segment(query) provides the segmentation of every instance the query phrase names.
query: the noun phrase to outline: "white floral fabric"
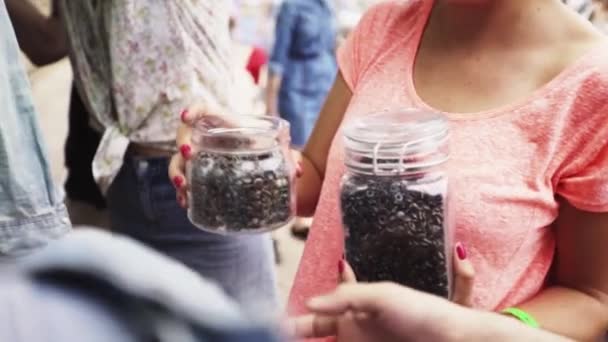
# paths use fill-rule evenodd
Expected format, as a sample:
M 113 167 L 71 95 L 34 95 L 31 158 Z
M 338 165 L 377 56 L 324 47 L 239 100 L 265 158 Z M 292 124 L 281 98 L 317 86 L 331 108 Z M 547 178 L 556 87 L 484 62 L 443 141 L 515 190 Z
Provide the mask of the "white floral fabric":
M 76 84 L 94 120 L 93 125 L 103 130 L 103 138 L 92 165 L 94 177 L 104 193 L 108 189 L 121 167 L 124 156 L 130 143 L 135 143 L 173 151 L 175 136 L 181 110 L 193 102 L 208 103 L 232 110 L 230 93 L 234 79 L 230 54 L 231 42 L 228 27 L 229 1 L 199 0 L 63 0 L 61 8 L 72 47 L 71 54 Z

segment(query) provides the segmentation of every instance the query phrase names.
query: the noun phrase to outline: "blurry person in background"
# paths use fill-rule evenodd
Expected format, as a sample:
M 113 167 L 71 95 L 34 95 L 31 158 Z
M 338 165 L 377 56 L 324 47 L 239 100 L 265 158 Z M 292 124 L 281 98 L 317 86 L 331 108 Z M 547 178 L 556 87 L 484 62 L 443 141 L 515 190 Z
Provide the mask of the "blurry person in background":
M 65 145 L 65 164 L 67 171 L 67 178 L 65 184 L 66 204 L 72 223 L 76 226 L 83 225 L 109 229 L 110 221 L 105 200 L 94 180 L 91 167 L 92 161 L 101 139 L 101 134 L 90 126 L 90 115 L 75 87 L 72 88 L 69 110 L 69 126 L 68 135 Z M 64 26 L 60 16 L 59 1 L 53 1 L 51 15 L 47 17 L 41 13 L 39 9 L 27 0 L 6 0 L 7 8 L 15 29 L 20 46 L 29 59 L 38 66 L 43 66 L 57 61 L 67 56 L 69 50 L 68 41 Z
M 265 113 L 265 102 L 263 98 L 263 89 L 267 82 L 267 68 L 268 58 L 267 54 L 262 48 L 252 45 L 242 43 L 235 36 L 235 30 L 238 24 L 238 12 L 234 9 L 229 21 L 229 26 L 232 37 L 232 55 L 235 68 L 235 82 L 238 89 L 239 101 L 237 110 L 239 114 L 248 115 L 248 114 L 261 115 Z
M 335 59 L 336 28 L 333 10 L 328 0 L 285 0 L 279 10 L 275 31 L 275 41 L 269 65 L 270 74 L 268 88 L 267 109 L 269 114 L 278 114 L 291 123 L 292 143 L 296 146 L 303 146 L 306 142 L 316 121 L 320 109 L 334 80 L 337 66 Z
M 55 0 L 53 18 L 61 17 L 67 34 L 76 87 L 82 101 L 79 112 L 80 125 L 71 127 L 80 138 L 73 140 L 76 146 L 92 135 L 86 117 L 81 113 L 85 109 L 100 139 L 99 145 L 86 152 L 95 155 L 89 160 L 81 161 L 106 197 L 113 231 L 132 237 L 183 263 L 205 277 L 220 284 L 228 294 L 247 309 L 268 312 L 277 309 L 277 294 L 271 235 L 228 237 L 203 232 L 192 225 L 185 212 L 175 200 L 176 194 L 173 184 L 185 183 L 185 178 L 168 179 L 167 171 L 170 156 L 175 152 L 175 133 L 181 117 L 187 117 L 186 106 L 195 102 L 232 112 L 237 110 L 234 85 L 234 64 L 230 56 L 229 9 L 227 2 L 187 0 L 176 2 L 136 1 L 67 1 Z M 9 0 L 18 18 L 36 18 L 21 0 Z M 23 34 L 24 46 L 41 34 Z M 24 30 L 39 27 L 22 20 Z M 44 40 L 39 39 L 31 45 L 44 49 Z M 193 150 L 182 148 L 180 152 L 188 156 Z M 34 185 L 29 176 L 20 178 Z M 16 161 L 10 164 L 11 169 L 20 166 Z
M 268 57 L 266 51 L 260 47 L 240 43 L 233 37 L 234 46 L 241 48 L 241 51 L 237 50 L 232 51 L 236 52 L 245 65 L 245 69 L 249 72 L 253 79 L 255 84 L 262 86 L 266 78 L 264 74 L 266 66 L 268 62 Z M 233 13 L 229 21 L 229 27 L 232 34 L 239 23 L 237 21 L 238 15 L 237 13 Z
M 290 123 L 292 143 L 297 148 L 303 147 L 311 133 L 328 92 L 332 85 L 337 71 L 335 56 L 336 36 L 335 16 L 329 0 L 285 0 L 280 6 L 275 29 L 275 41 L 269 65 L 269 79 L 267 93 L 267 112 L 271 115 L 279 115 Z M 308 234 L 309 220 L 299 219 L 291 230 L 297 236 L 304 237 Z
M 182 207 L 175 200 L 177 196 L 173 184 L 185 184 L 185 178 L 169 179 L 167 172 L 170 156 L 178 150 L 189 157 L 194 151 L 188 146 L 175 147 L 175 132 L 181 119 L 191 114 L 183 108 L 194 102 L 232 112 L 239 111 L 235 82 L 235 67 L 231 54 L 232 42 L 229 29 L 230 5 L 228 1 L 203 0 L 159 1 L 65 1 L 61 3 L 62 13 L 72 48 L 71 57 L 77 87 L 94 120 L 101 127 L 102 139 L 92 163 L 93 174 L 98 185 L 106 195 L 113 231 L 132 237 L 183 263 L 204 277 L 220 284 L 226 292 L 247 310 L 273 311 L 278 308 L 272 242 L 269 234 L 234 237 L 217 235 L 200 230 L 191 223 Z
M 19 47 L 3 0 L 0 4 L 0 76 L 0 152 L 0 267 L 6 263 L 40 249 L 52 240 L 61 237 L 70 230 L 70 223 L 60 192 L 55 186 L 50 171 L 50 166 L 33 102 L 25 69 L 20 60 Z M 29 33 L 20 32 L 20 34 L 36 34 L 47 27 L 58 27 L 54 18 L 42 24 L 29 26 Z M 50 51 L 48 56 L 36 56 L 36 60 L 40 62 L 54 59 L 54 51 Z M 16 10 L 26 10 L 20 1 L 9 1 L 8 5 L 15 6 Z M 63 45 L 57 41 L 58 46 Z

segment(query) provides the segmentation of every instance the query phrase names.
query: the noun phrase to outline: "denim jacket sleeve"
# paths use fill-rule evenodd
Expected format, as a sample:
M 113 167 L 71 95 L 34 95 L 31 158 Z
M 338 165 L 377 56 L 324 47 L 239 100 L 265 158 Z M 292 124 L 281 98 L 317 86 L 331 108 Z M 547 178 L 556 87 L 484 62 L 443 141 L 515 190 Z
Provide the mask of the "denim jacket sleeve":
M 61 236 L 71 227 L 60 193 L 53 183 L 45 147 L 42 141 L 42 135 L 37 123 L 37 119 L 26 73 L 20 59 L 18 44 L 3 1 L 0 4 L 0 102 L 2 106 L 0 113 L 0 258 L 19 256 L 43 246 L 51 239 Z
M 81 293 L 86 289 L 89 299 L 100 295 L 116 310 L 110 319 L 125 322 L 130 331 L 142 326 L 149 340 L 165 342 L 181 341 L 246 342 L 279 342 L 273 331 L 273 322 L 256 321 L 241 311 L 236 302 L 229 298 L 216 284 L 204 279 L 183 265 L 131 239 L 113 235 L 94 229 L 80 229 L 23 261 L 18 266 L 35 279 L 44 279 L 47 284 L 55 284 L 73 293 Z M 71 324 L 67 318 L 53 329 L 71 332 L 75 336 L 79 336 L 80 326 Z M 104 331 L 105 338 L 94 341 L 121 341 L 112 336 L 113 331 Z M 79 339 L 56 339 L 68 342 Z M 2 322 L 0 322 L 0 341 L 2 336 Z M 48 312 L 43 306 L 37 311 Z M 13 316 L 8 322 L 16 322 Z M 186 338 L 193 335 L 197 338 Z
M 275 41 L 269 64 L 269 69 L 272 74 L 278 75 L 282 75 L 283 73 L 289 57 L 289 52 L 291 47 L 297 12 L 293 4 L 289 0 L 282 3 L 278 14 L 275 31 Z

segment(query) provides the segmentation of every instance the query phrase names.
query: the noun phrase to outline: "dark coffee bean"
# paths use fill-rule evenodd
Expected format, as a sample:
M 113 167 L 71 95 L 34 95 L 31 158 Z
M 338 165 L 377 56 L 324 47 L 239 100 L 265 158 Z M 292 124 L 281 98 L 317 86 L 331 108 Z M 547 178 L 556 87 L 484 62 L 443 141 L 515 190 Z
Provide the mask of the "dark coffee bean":
M 449 285 L 446 259 L 446 230 L 444 216 L 444 201 L 443 197 L 409 189 L 401 177 L 382 177 L 359 175 L 353 175 L 342 185 L 341 203 L 345 236 L 346 255 L 348 260 L 360 281 L 369 282 L 391 281 L 443 297 L 449 296 Z
M 221 232 L 253 232 L 270 230 L 287 224 L 293 215 L 292 207 L 291 175 L 283 154 L 280 150 L 276 151 L 241 155 L 231 155 L 216 153 L 202 152 L 195 156 L 191 164 L 190 218 L 194 224 L 203 229 Z

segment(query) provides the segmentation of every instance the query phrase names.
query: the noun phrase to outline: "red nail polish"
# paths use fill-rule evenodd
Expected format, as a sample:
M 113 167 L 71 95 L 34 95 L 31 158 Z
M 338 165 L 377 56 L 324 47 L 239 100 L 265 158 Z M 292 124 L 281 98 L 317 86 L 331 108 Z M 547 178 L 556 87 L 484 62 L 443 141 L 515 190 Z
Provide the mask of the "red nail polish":
M 180 147 L 180 151 L 183 157 L 187 159 L 189 159 L 191 155 L 192 150 L 190 145 L 185 144 Z
M 463 244 L 458 244 L 456 248 L 457 255 L 460 260 L 464 260 L 467 258 L 467 254 L 466 249 Z
M 181 112 L 180 117 L 182 122 L 185 122 L 186 121 L 186 117 L 188 113 L 188 111 L 189 110 L 185 109 Z
M 303 173 L 302 164 L 301 162 L 298 162 L 296 166 L 296 175 L 298 178 L 302 176 Z
M 345 266 L 344 263 L 344 259 L 340 259 L 338 265 L 338 270 L 340 275 L 344 273 Z
M 183 185 L 183 178 L 179 176 L 177 176 L 173 178 L 174 185 L 178 188 L 181 188 Z

